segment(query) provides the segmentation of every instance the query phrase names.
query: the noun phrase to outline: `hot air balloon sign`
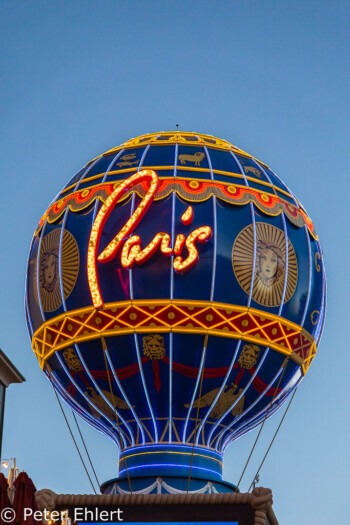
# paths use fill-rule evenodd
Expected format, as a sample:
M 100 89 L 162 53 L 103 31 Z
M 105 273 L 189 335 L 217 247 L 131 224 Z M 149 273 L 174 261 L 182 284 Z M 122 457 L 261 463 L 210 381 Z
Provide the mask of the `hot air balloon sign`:
M 94 159 L 69 181 L 45 212 L 35 232 L 29 256 L 26 284 L 26 315 L 33 349 L 43 370 L 58 393 L 83 419 L 113 440 L 120 449 L 119 480 L 149 476 L 184 477 L 191 471 L 194 478 L 221 483 L 223 453 L 230 443 L 272 415 L 289 397 L 306 373 L 316 353 L 324 322 L 326 287 L 322 253 L 313 222 L 294 195 L 267 165 L 227 142 L 208 135 L 179 132 L 163 132 L 134 138 Z

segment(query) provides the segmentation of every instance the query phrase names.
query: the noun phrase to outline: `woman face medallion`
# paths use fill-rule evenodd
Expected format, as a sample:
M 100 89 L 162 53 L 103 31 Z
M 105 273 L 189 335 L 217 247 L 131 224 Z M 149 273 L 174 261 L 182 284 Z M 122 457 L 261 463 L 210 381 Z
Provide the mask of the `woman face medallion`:
M 252 300 L 259 304 L 271 307 L 277 306 L 288 301 L 294 293 L 298 278 L 298 266 L 294 248 L 288 238 L 286 247 L 286 236 L 284 231 L 268 223 L 256 222 L 254 226 L 252 224 L 243 229 L 237 236 L 233 245 L 232 254 L 232 263 L 235 276 L 242 289 L 251 296 Z M 288 260 L 288 268 L 285 266 Z
M 54 255 L 50 254 L 45 265 L 43 270 L 44 272 L 44 282 L 50 284 L 52 283 L 55 277 L 56 273 L 56 259 Z
M 34 288 L 36 291 L 36 299 L 41 305 L 44 312 L 51 312 L 56 310 L 61 306 L 63 301 L 69 296 L 75 285 L 79 270 L 79 250 L 76 242 L 72 234 L 65 229 L 61 236 L 61 228 L 56 228 L 43 237 L 41 244 L 40 251 L 34 274 Z M 59 263 L 59 255 L 61 259 L 61 269 Z
M 260 260 L 261 272 L 266 281 L 271 281 L 276 274 L 277 268 L 277 257 L 275 253 L 271 249 L 267 249 L 263 251 Z

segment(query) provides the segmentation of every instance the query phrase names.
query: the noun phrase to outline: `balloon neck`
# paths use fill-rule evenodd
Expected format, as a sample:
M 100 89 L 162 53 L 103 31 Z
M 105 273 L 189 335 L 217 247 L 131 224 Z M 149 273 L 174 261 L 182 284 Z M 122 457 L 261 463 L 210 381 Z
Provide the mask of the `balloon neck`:
M 155 476 L 166 477 L 173 476 L 187 477 L 193 477 L 209 481 L 221 481 L 223 464 L 222 459 L 222 455 L 207 448 L 188 445 L 159 445 L 139 446 L 123 450 L 120 454 L 119 461 L 119 479 Z

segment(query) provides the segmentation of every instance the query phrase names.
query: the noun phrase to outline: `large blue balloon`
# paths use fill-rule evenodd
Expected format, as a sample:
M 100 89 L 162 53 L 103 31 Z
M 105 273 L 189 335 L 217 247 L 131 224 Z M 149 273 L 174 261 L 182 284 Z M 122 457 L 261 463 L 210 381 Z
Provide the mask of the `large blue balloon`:
M 210 136 L 189 133 L 167 132 L 138 137 L 100 156 L 86 165 L 57 196 L 42 218 L 33 239 L 28 265 L 26 295 L 27 320 L 34 350 L 44 371 L 57 391 L 82 418 L 115 441 L 120 449 L 120 476 L 170 475 L 187 476 L 190 470 L 195 477 L 210 480 L 221 480 L 223 452 L 230 443 L 259 424 L 277 410 L 303 378 L 316 352 L 324 321 L 326 286 L 321 249 L 311 220 L 297 199 L 268 166 L 228 143 Z

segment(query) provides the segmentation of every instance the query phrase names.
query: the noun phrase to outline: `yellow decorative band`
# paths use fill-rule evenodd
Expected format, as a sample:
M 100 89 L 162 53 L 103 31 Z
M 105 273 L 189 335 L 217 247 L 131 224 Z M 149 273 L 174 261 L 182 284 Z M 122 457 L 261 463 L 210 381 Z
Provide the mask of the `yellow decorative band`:
M 131 148 L 149 145 L 168 145 L 174 144 L 202 146 L 206 146 L 217 149 L 231 151 L 242 154 L 250 158 L 254 158 L 249 154 L 225 140 L 209 135 L 190 132 L 172 131 L 174 132 L 165 132 L 146 134 L 129 140 L 117 147 L 107 151 L 104 155 L 110 154 L 118 151 L 124 148 Z
M 306 225 L 312 236 L 317 239 L 315 229 L 311 220 L 302 209 L 274 193 L 274 187 L 269 187 L 264 191 L 242 185 L 194 178 L 169 178 L 159 177 L 159 183 L 157 191 L 154 197 L 155 201 L 165 199 L 171 192 L 175 192 L 186 201 L 195 203 L 207 201 L 213 195 L 223 201 L 235 205 L 245 205 L 251 201 L 263 212 L 271 216 L 276 216 L 283 212 L 294 226 L 299 227 Z M 72 212 L 81 212 L 97 200 L 104 203 L 125 180 L 115 182 L 103 183 L 70 193 L 51 205 L 40 220 L 36 233 L 37 234 L 46 220 L 50 223 L 57 221 L 68 207 Z M 119 202 L 127 200 L 134 191 L 143 199 L 149 189 L 146 183 L 140 183 L 124 193 Z
M 317 351 L 314 337 L 300 326 L 276 315 L 251 308 L 215 302 L 161 299 L 163 300 L 139 300 L 105 304 L 98 310 L 92 306 L 67 312 L 45 322 L 34 334 L 32 340 L 32 346 L 42 368 L 46 360 L 56 351 L 66 348 L 74 344 L 105 337 L 136 333 L 183 333 L 200 334 L 240 339 L 271 348 L 291 358 L 302 367 L 302 372 L 306 372 Z
M 212 457 L 208 455 L 201 454 L 188 452 L 170 451 L 157 451 L 143 452 L 132 454 L 128 454 L 128 450 L 126 449 L 125 448 L 125 452 L 126 458 L 127 460 L 132 457 L 145 455 L 164 454 L 178 455 L 195 456 L 205 458 L 205 459 L 214 461 L 220 464 L 220 466 L 223 466 L 223 462 L 218 459 Z M 119 460 L 119 464 L 124 463 L 124 456 L 122 453 Z

